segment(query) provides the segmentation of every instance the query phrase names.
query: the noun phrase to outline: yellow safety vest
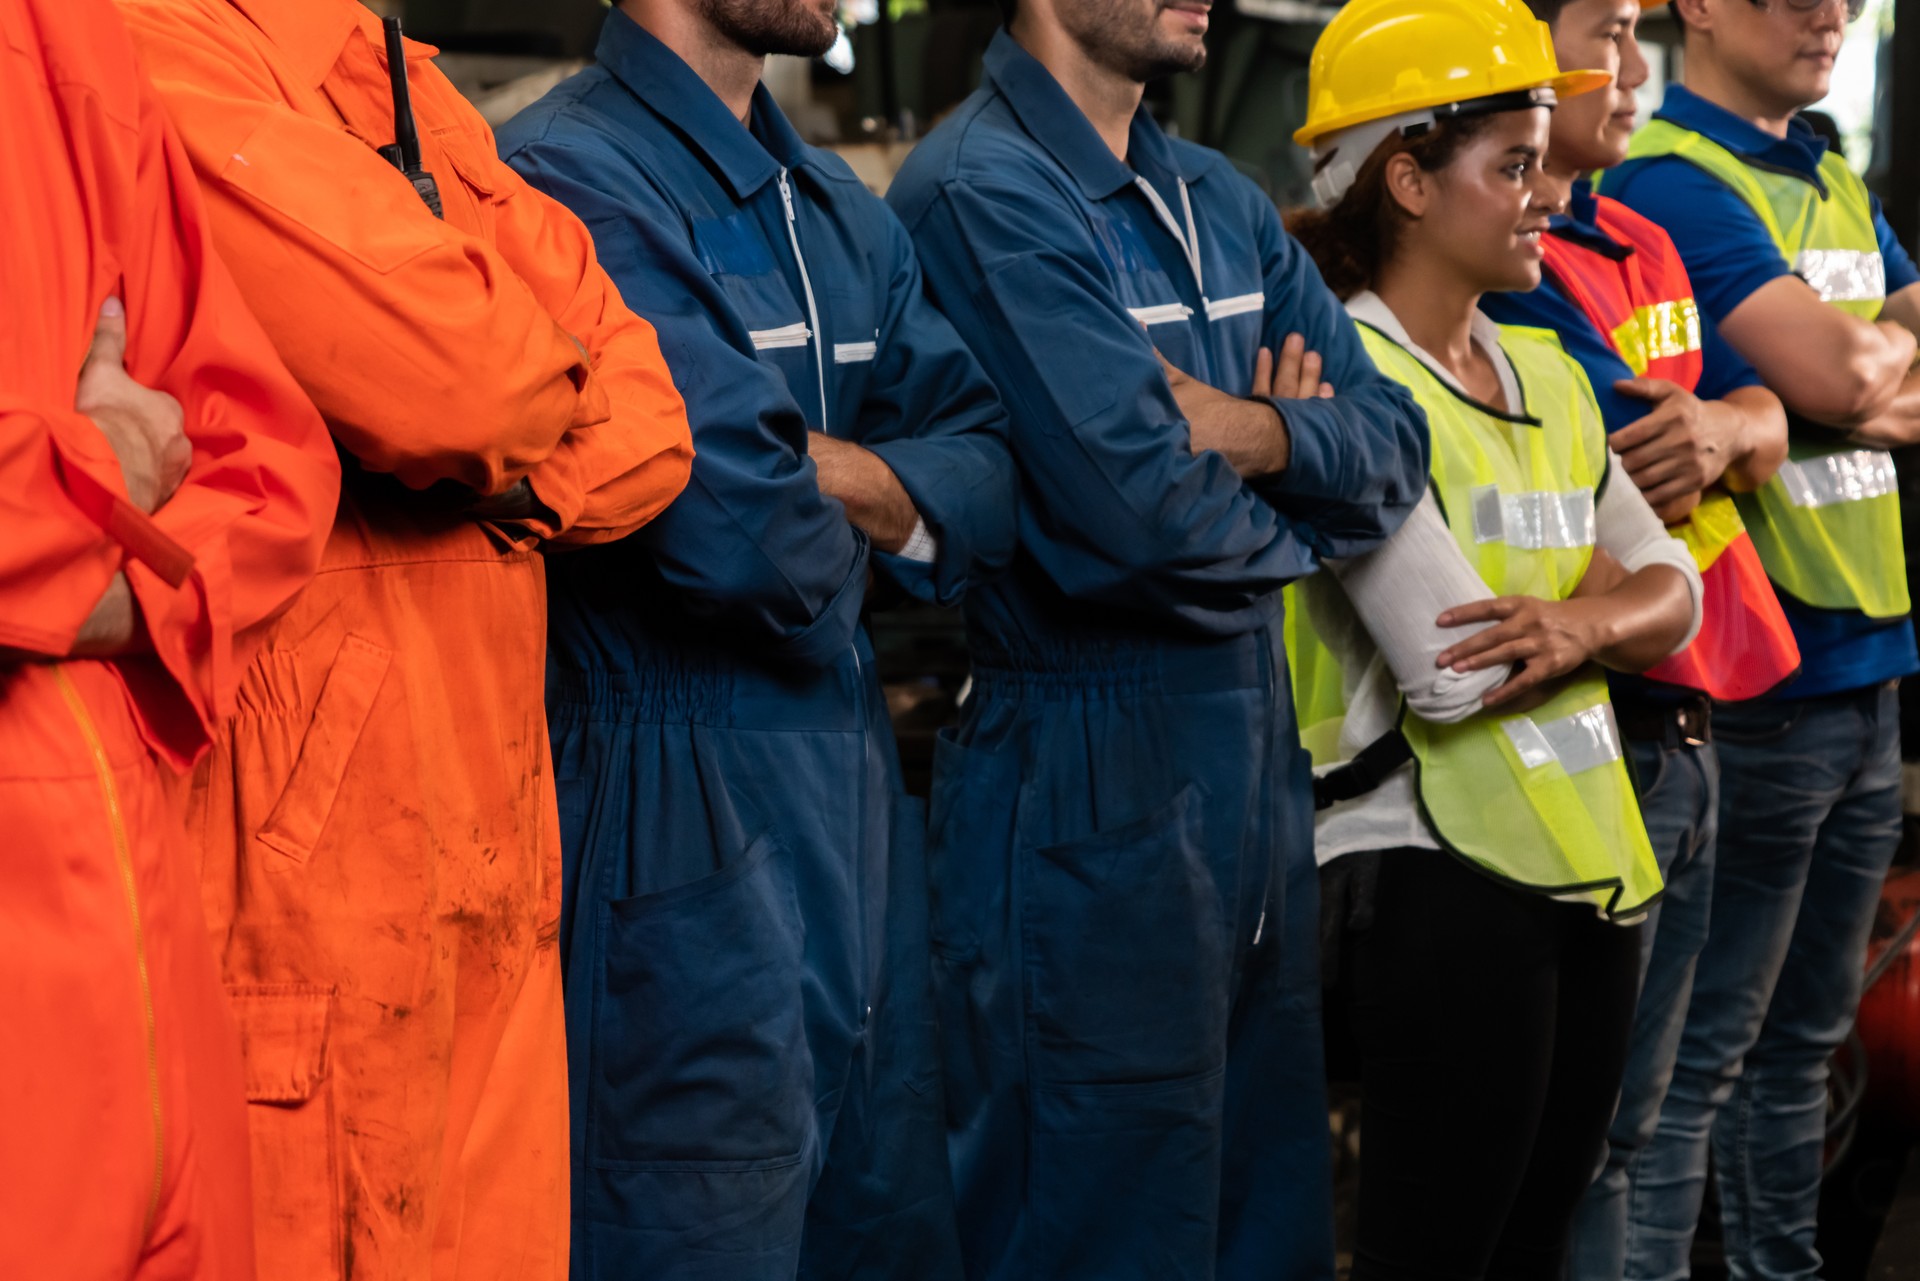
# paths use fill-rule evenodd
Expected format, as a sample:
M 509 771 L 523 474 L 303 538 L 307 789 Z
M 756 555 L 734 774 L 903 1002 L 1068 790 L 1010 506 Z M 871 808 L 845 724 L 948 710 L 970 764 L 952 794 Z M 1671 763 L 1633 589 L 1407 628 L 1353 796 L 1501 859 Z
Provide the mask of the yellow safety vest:
M 1910 609 L 1894 463 L 1888 452 L 1851 446 L 1828 432 L 1796 426 L 1790 431 L 1788 460 L 1766 487 L 1735 498 L 1761 560 L 1778 589 L 1819 608 L 1857 610 L 1873 618 L 1903 617 Z M 1827 192 L 1791 173 L 1754 167 L 1703 135 L 1656 117 L 1633 137 L 1629 158 L 1679 156 L 1723 182 L 1755 211 L 1791 268 L 1829 304 L 1870 321 L 1879 315 L 1885 296 L 1884 268 L 1868 190 L 1840 156 L 1828 151 L 1819 167 Z
M 1418 796 L 1425 817 L 1444 847 L 1497 879 L 1554 896 L 1586 898 L 1611 918 L 1638 914 L 1663 888 L 1626 767 L 1603 672 L 1591 666 L 1575 675 L 1550 701 L 1524 716 L 1485 711 L 1453 725 L 1427 723 L 1403 708 L 1399 727 L 1416 763 Z M 1564 599 L 1576 589 L 1593 556 L 1596 496 L 1606 474 L 1605 430 L 1585 375 L 1550 331 L 1501 325 L 1501 344 L 1522 387 L 1523 413 L 1504 414 L 1461 396 L 1393 341 L 1362 324 L 1362 338 L 1381 372 L 1407 386 L 1427 414 L 1432 444 L 1431 483 L 1446 520 L 1465 555 L 1495 594 Z M 1302 738 L 1318 766 L 1345 764 L 1338 747 L 1348 697 L 1343 658 L 1322 637 L 1338 630 L 1327 598 L 1338 589 L 1319 576 L 1290 588 L 1285 633 Z

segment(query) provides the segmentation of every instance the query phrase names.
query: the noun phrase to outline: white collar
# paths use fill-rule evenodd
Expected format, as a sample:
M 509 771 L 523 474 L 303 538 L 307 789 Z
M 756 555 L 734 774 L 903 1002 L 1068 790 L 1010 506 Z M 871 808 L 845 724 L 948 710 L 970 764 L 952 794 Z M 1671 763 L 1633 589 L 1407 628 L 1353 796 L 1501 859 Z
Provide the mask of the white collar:
M 1457 394 L 1469 400 L 1473 399 L 1450 371 L 1412 341 L 1398 318 L 1377 294 L 1367 289 L 1346 301 L 1346 310 L 1353 320 L 1370 325 L 1400 345 Z M 1494 367 L 1509 414 L 1519 415 L 1526 412 L 1517 377 L 1501 345 L 1498 325 L 1476 307 L 1471 322 L 1471 339 L 1487 354 Z

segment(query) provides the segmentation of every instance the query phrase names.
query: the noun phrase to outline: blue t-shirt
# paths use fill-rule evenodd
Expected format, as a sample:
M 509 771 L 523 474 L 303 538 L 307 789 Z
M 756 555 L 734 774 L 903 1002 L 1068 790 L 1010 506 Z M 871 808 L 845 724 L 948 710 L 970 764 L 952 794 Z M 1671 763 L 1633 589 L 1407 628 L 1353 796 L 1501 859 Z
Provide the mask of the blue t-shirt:
M 1740 196 L 1702 169 L 1676 156 L 1629 160 L 1601 178 L 1602 191 L 1662 226 L 1672 238 L 1687 268 L 1703 317 L 1718 323 L 1759 288 L 1793 271 L 1759 218 Z M 1819 609 L 1781 593 L 1780 600 L 1802 653 L 1802 673 L 1775 693 L 1802 698 L 1860 688 L 1920 671 L 1911 619 L 1874 620 L 1856 611 Z M 1658 116 L 1700 134 L 1756 165 L 1797 174 L 1825 192 L 1818 168 L 1827 144 L 1802 121 L 1793 120 L 1786 138 L 1778 138 L 1679 85 L 1669 86 Z M 1873 210 L 1889 295 L 1920 281 L 1920 271 L 1894 236 L 1876 201 Z M 1713 376 L 1714 353 L 1707 352 L 1707 376 Z

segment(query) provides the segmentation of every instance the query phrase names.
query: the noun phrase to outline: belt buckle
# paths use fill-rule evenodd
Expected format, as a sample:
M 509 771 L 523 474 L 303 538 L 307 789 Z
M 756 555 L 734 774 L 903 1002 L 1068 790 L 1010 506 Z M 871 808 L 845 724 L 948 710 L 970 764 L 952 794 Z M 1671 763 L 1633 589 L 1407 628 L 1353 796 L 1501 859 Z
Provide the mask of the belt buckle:
M 1706 705 L 1696 703 L 1679 707 L 1676 721 L 1684 745 L 1696 748 L 1704 746 L 1710 739 L 1710 711 Z

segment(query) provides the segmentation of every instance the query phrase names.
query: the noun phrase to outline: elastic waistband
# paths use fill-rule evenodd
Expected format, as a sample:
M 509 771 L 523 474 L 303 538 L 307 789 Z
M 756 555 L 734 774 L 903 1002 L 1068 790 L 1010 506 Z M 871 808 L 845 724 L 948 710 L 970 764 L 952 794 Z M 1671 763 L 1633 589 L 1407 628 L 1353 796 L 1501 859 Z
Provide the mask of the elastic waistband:
M 858 732 L 868 728 L 869 704 L 879 697 L 869 662 L 849 650 L 846 659 L 824 670 L 782 673 L 716 658 L 672 661 L 656 654 L 647 666 L 626 672 L 565 667 L 549 662 L 546 697 L 551 715 L 617 723 L 684 723 L 774 731 Z
M 1267 687 L 1283 669 L 1275 628 L 1264 629 L 1222 641 L 1079 642 L 1056 645 L 1043 650 L 1002 648 L 975 641 L 972 658 L 976 690 L 986 693 L 1071 696 L 1075 692 L 1102 690 L 1181 694 Z

